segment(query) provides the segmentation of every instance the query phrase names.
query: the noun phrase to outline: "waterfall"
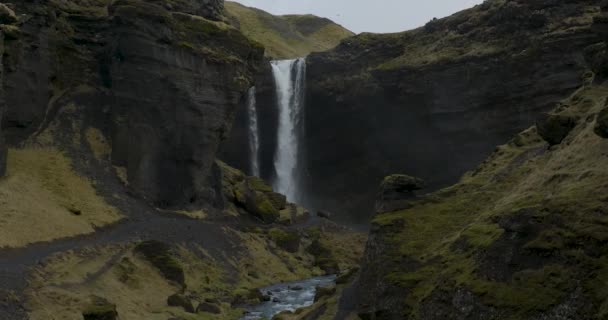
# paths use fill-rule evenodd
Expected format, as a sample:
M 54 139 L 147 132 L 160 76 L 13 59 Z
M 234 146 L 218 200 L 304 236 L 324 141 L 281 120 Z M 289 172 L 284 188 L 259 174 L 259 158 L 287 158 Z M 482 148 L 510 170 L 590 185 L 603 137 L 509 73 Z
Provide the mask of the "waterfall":
M 248 92 L 247 101 L 248 118 L 249 126 L 249 146 L 251 162 L 250 165 L 251 175 L 260 177 L 259 158 L 259 142 L 258 121 L 257 117 L 256 94 L 256 87 L 251 87 Z
M 286 195 L 289 201 L 296 202 L 299 195 L 297 177 L 299 138 L 301 110 L 303 103 L 306 62 L 304 58 L 299 59 L 274 61 L 271 62 L 276 87 L 279 116 L 278 130 L 277 134 L 278 142 L 274 163 L 277 176 L 274 182 L 273 186 L 276 191 Z

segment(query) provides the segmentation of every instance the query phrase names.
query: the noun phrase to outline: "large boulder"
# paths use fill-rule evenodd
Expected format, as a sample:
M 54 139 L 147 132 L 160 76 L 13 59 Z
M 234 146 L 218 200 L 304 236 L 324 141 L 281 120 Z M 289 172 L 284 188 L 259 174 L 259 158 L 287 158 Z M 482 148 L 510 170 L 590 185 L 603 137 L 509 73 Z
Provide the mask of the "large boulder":
M 607 108 L 602 111 L 599 114 L 596 121 L 596 125 L 594 129 L 595 133 L 603 138 L 608 138 L 608 108 Z
M 197 313 L 201 313 L 220 314 L 221 312 L 221 308 L 217 305 L 212 303 L 206 302 L 201 302 L 197 308 Z
M 118 315 L 116 305 L 111 303 L 105 299 L 97 296 L 91 297 L 92 302 L 82 313 L 84 320 L 118 320 Z
M 545 113 L 540 116 L 536 123 L 539 135 L 547 142 L 551 145 L 558 145 L 565 139 L 576 125 L 576 118 L 568 115 L 559 114 Z
M 376 203 L 376 212 L 379 213 L 387 212 L 407 208 L 411 200 L 416 197 L 415 191 L 423 189 L 426 185 L 424 181 L 420 179 L 406 175 L 400 174 L 394 174 L 384 178 L 381 184 L 380 189 Z
M 170 306 L 175 307 L 179 307 L 183 308 L 186 312 L 193 313 L 194 313 L 195 310 L 193 305 L 190 299 L 185 296 L 181 294 L 174 294 L 170 296 L 169 296 L 167 300 L 167 305 Z
M 274 192 L 271 186 L 261 179 L 257 177 L 247 176 L 241 171 L 231 167 L 220 161 L 216 161 L 220 170 L 222 190 L 223 195 L 226 200 L 225 207 L 229 207 L 232 204 L 242 208 L 250 214 L 256 217 L 266 223 L 272 223 L 276 221 L 280 218 L 280 211 L 286 209 L 287 205 L 287 201 L 284 195 Z
M 177 261 L 172 253 L 169 245 L 158 241 L 146 241 L 139 244 L 135 247 L 135 252 L 140 254 L 149 262 L 160 271 L 161 274 L 168 280 L 176 283 L 185 288 L 185 278 L 183 269 L 180 263 Z

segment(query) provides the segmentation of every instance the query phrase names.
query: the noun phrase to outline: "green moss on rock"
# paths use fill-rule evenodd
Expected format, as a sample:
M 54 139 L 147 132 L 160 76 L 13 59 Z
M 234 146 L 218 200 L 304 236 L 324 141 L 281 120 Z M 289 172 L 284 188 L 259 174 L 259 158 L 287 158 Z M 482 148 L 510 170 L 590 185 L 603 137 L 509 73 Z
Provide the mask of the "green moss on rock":
M 289 231 L 277 228 L 272 228 L 274 229 L 269 230 L 268 234 L 270 238 L 276 245 L 285 250 L 289 252 L 294 253 L 299 250 L 300 242 L 301 239 L 299 234 L 295 231 Z
M 135 247 L 135 252 L 142 254 L 144 258 L 157 268 L 166 279 L 175 282 L 185 288 L 185 278 L 183 269 L 181 265 L 173 255 L 170 248 L 167 244 L 157 241 L 146 241 L 139 244 Z

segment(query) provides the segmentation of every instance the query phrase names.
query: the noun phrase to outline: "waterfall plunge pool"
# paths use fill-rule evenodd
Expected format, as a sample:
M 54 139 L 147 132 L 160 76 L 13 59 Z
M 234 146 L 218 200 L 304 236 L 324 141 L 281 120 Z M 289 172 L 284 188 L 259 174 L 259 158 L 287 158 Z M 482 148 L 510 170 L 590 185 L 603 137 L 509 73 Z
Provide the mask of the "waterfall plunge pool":
M 327 276 L 317 277 L 301 281 L 289 282 L 273 285 L 259 289 L 261 293 L 270 297 L 270 301 L 264 302 L 258 305 L 246 308 L 248 313 L 241 318 L 241 320 L 249 320 L 270 319 L 274 316 L 284 311 L 290 311 L 294 312 L 298 309 L 307 307 L 313 305 L 317 287 L 325 287 L 336 283 L 336 275 Z

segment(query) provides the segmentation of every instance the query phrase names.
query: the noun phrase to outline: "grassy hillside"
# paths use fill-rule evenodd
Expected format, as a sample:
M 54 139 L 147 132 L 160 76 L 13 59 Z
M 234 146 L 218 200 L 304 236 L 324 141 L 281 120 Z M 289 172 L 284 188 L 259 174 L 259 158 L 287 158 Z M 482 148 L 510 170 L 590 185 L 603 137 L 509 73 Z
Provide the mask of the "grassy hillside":
M 540 314 L 551 315 L 561 306 L 575 304 L 575 299 L 583 299 L 585 306 L 572 308 L 568 314 L 579 320 L 594 315 L 597 320 L 608 317 L 608 293 L 603 285 L 608 277 L 608 263 L 606 259 L 608 232 L 606 197 L 608 176 L 607 139 L 601 137 L 601 111 L 605 109 L 608 85 L 584 88 L 561 103 L 541 130 L 535 126 L 521 133 L 508 143 L 498 147 L 495 153 L 476 170 L 467 174 L 459 184 L 426 197 L 409 209 L 380 215 L 374 221 L 384 242 L 385 261 L 408 261 L 385 270 L 385 281 L 405 291 L 402 302 L 412 319 L 425 319 L 430 309 L 447 311 L 439 298 L 444 293 L 465 292 L 484 309 L 505 312 L 495 319 L 528 319 Z M 553 134 L 564 138 L 561 143 L 551 146 L 544 141 Z M 570 119 L 571 131 L 562 131 L 559 119 Z M 580 292 L 576 298 L 569 293 Z
M 236 26 L 248 37 L 266 46 L 266 56 L 281 59 L 305 56 L 311 52 L 325 51 L 334 47 L 343 39 L 354 35 L 352 32 L 335 23 L 330 20 L 311 15 L 297 15 L 275 16 L 261 10 L 247 7 L 234 2 L 226 2 L 226 13 L 229 19 Z

